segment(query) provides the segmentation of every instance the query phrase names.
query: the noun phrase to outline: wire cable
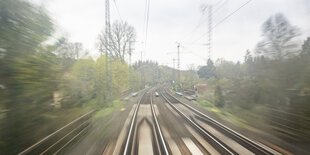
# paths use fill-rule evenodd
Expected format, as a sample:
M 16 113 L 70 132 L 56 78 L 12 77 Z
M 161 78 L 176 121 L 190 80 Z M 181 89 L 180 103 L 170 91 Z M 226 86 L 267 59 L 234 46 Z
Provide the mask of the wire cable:
M 224 18 L 219 22 L 212 27 L 212 29 L 216 27 L 220 24 L 224 22 L 224 21 L 230 17 L 242 8 L 252 1 L 253 0 L 248 0 L 247 2 L 242 5 L 237 9 L 230 14 Z
M 253 0 L 248 0 L 247 2 L 242 5 L 234 11 L 225 17 L 220 21 L 214 25 L 211 29 L 212 30 L 222 23 L 237 12 L 242 8 L 251 2 Z M 192 42 L 191 43 L 191 44 L 198 41 L 203 37 L 209 33 L 207 32 L 205 33 L 199 37 L 199 38 Z
M 119 17 L 121 21 L 123 21 L 119 10 L 117 5 L 116 0 L 113 0 L 114 4 L 115 7 Z
M 202 17 L 204 16 L 201 16 L 198 23 L 197 24 L 192 31 L 189 32 L 191 33 L 189 33 L 184 37 L 181 39 L 181 42 L 186 40 L 184 39 L 189 37 L 190 38 L 191 38 L 194 32 L 204 23 L 206 22 L 201 20 L 204 18 Z
M 145 14 L 146 18 L 145 21 L 146 19 L 145 26 L 145 33 L 144 46 L 145 46 L 144 49 L 146 53 L 147 44 L 148 32 L 149 15 L 150 5 L 150 0 L 146 0 L 145 8 L 146 6 L 145 11 L 146 11 Z
M 200 26 L 206 22 L 207 21 L 201 21 L 203 17 L 201 14 L 201 16 L 198 23 L 191 32 L 186 35 L 181 40 L 181 42 L 186 40 L 184 39 L 187 38 L 191 39 L 193 35 L 193 34 Z M 222 0 L 218 1 L 215 5 L 214 3 L 214 6 L 219 6 L 213 11 L 212 12 L 213 15 L 217 12 L 226 4 L 227 0 Z M 206 8 L 206 7 L 202 9 L 202 13 L 204 14 L 204 12 Z
M 207 59 L 203 57 L 199 54 L 198 54 L 187 48 L 182 45 L 181 47 L 188 52 L 192 54 L 198 58 L 202 59 L 202 60 L 206 61 Z

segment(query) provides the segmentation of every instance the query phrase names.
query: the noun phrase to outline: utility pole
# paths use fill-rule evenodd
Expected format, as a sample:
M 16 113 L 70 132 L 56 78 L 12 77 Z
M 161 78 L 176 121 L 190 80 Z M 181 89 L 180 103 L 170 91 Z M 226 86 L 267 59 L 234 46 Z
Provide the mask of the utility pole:
M 109 60 L 110 60 L 109 63 L 109 69 L 110 67 L 109 74 L 110 85 L 109 89 L 110 91 L 108 92 L 110 92 L 109 96 L 112 101 L 113 99 L 113 67 L 112 69 L 113 65 L 113 58 L 111 54 Z
M 177 61 L 178 75 L 177 74 L 178 78 L 178 84 L 180 84 L 180 43 L 177 43 Z
M 104 101 L 106 102 L 108 101 L 108 97 L 110 94 L 108 95 L 108 92 L 112 92 L 107 90 L 112 90 L 112 87 L 109 86 L 111 85 L 112 86 L 112 65 L 109 59 L 109 48 L 111 36 L 110 31 L 110 9 L 109 0 L 106 0 L 105 3 L 105 30 L 107 35 L 106 44 L 105 57 L 106 55 L 105 72 L 105 82 L 106 84 L 104 94 Z M 110 67 L 110 72 L 109 70 Z
M 173 59 L 173 75 L 172 79 L 173 81 L 173 85 L 175 82 L 175 60 L 177 59 L 173 58 L 172 61 Z
M 131 74 L 131 56 L 132 52 L 131 49 L 132 51 L 131 47 L 131 43 L 133 42 L 129 42 L 129 87 L 131 90 L 132 86 L 131 82 L 132 84 L 131 80 L 132 82 L 131 77 L 132 79 Z
M 208 14 L 208 46 L 209 44 L 208 49 L 208 59 L 212 60 L 211 59 L 212 49 L 212 5 L 209 5 L 208 10 L 209 11 Z
M 143 86 L 144 82 L 143 84 L 144 81 L 143 76 L 144 75 L 140 74 L 141 85 L 143 89 L 145 86 L 144 84 Z M 143 64 L 142 59 L 143 61 L 142 57 L 143 51 L 142 49 L 140 55 L 141 53 L 140 62 L 141 60 L 141 64 L 140 68 L 141 68 Z M 141 72 L 142 74 L 142 69 Z

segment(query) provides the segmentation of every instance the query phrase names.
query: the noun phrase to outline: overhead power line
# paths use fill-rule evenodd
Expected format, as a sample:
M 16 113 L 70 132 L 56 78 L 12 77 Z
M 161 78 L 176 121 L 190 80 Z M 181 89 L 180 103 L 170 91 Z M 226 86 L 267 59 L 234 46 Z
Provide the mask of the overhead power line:
M 119 10 L 117 4 L 115 0 L 113 0 L 114 4 L 115 7 L 118 15 L 121 21 L 123 21 Z
M 246 2 L 234 11 L 225 17 L 220 21 L 214 25 L 211 29 L 212 30 L 218 26 L 226 20 L 237 12 L 242 8 L 251 2 L 253 0 L 249 0 Z M 205 33 L 199 37 L 199 38 L 192 42 L 193 43 L 198 41 L 203 37 L 209 33 L 207 32 Z
M 185 47 L 186 46 L 181 46 L 183 49 L 190 53 L 198 58 L 203 59 L 201 60 L 207 61 L 207 59 L 200 55 Z
M 198 30 L 199 27 L 206 22 L 206 20 L 202 21 L 202 20 L 204 16 L 202 15 L 201 15 L 199 20 L 197 24 L 191 32 L 186 35 L 181 39 L 179 40 L 184 41 L 185 41 L 186 38 L 191 39 L 191 36 L 192 38 L 194 31 L 195 33 L 197 29 Z M 213 17 L 216 12 L 217 12 L 226 4 L 227 0 L 221 0 L 219 1 L 215 4 L 212 6 L 217 8 L 212 10 L 212 15 Z M 209 7 L 207 6 L 202 6 L 202 13 L 204 14 L 206 10 Z M 217 6 L 219 7 L 216 7 Z
M 223 0 L 218 2 L 217 4 L 214 5 L 215 8 L 212 13 L 214 14 L 219 11 L 226 4 L 227 0 Z M 221 5 L 220 2 L 224 1 Z M 217 7 L 218 4 L 219 6 Z M 220 4 L 220 5 L 219 4 Z
M 248 0 L 247 2 L 242 5 L 237 9 L 230 14 L 224 18 L 219 22 L 212 27 L 214 28 L 216 27 L 223 22 L 234 14 L 249 3 L 250 2 L 253 0 Z
M 145 41 L 141 41 L 144 43 L 144 50 L 142 45 L 141 54 L 141 60 L 142 62 L 142 57 L 143 51 L 146 52 L 147 43 L 148 33 L 148 28 L 149 16 L 150 4 L 150 0 L 145 0 L 145 7 L 144 14 L 143 29 L 144 36 L 143 40 Z
M 149 15 L 150 4 L 150 0 L 145 0 L 147 1 L 146 4 L 147 2 L 146 7 L 146 19 L 145 34 L 145 41 L 143 42 L 145 42 L 144 46 L 145 44 L 145 49 L 146 51 L 147 44 L 148 30 Z
M 212 6 L 217 7 L 221 2 L 226 1 L 224 3 L 228 0 L 220 0 Z
M 212 9 L 212 5 L 210 5 L 208 9 L 209 10 L 208 23 L 208 59 L 211 59 L 212 49 L 212 27 L 211 29 L 212 25 L 212 15 L 213 17 Z

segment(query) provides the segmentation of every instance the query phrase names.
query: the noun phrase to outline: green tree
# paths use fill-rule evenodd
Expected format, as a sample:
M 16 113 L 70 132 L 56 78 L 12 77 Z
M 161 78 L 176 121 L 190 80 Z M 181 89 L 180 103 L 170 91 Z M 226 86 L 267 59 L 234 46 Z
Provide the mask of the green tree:
M 86 56 L 87 54 L 87 52 L 83 49 L 83 45 L 81 43 L 77 42 L 71 43 L 67 38 L 63 37 L 59 39 L 58 39 L 56 43 L 49 47 L 52 49 L 53 53 L 55 53 L 60 60 L 60 63 L 63 69 L 63 72 L 65 72 L 69 70 L 75 62 L 76 60 Z
M 223 107 L 225 103 L 223 93 L 222 95 L 222 90 L 220 86 L 218 85 L 217 85 L 215 90 L 214 93 L 214 100 L 215 106 L 219 107 Z
M 157 62 L 149 61 L 142 61 L 144 62 L 138 61 L 133 66 L 135 69 L 136 70 L 141 73 L 142 82 L 141 80 L 143 86 L 147 84 L 155 84 L 159 82 L 160 80 L 160 76 L 159 78 L 160 72 L 160 70 Z
M 205 78 L 209 79 L 209 78 L 217 76 L 215 74 L 216 69 L 212 60 L 210 59 L 208 59 L 207 64 L 207 66 L 203 66 L 197 71 L 199 72 L 197 72 L 200 78 Z
M 69 72 L 67 72 L 65 77 L 63 77 L 63 81 L 62 85 L 63 93 L 62 91 L 63 96 L 67 96 L 63 102 L 68 103 L 73 103 L 70 105 L 74 105 L 84 100 L 90 99 L 94 96 L 96 72 L 95 74 L 95 62 L 90 58 L 87 59 L 80 59 L 76 61 L 72 67 Z
M 0 45 L 1 51 L 0 64 L 0 81 L 6 88 L 7 99 L 4 104 L 1 99 L 0 104 L 4 105 L 8 111 L 6 114 L 4 131 L 0 133 L 6 143 L 5 144 L 4 148 L 0 148 L 0 154 L 16 154 L 31 141 L 33 137 L 25 136 L 27 129 L 40 120 L 39 114 L 40 108 L 34 108 L 37 107 L 41 107 L 41 103 L 52 96 L 52 92 L 55 88 L 56 79 L 58 70 L 56 57 L 41 44 L 48 39 L 53 31 L 53 24 L 47 14 L 41 9 L 31 4 L 27 1 L 15 0 L 0 0 Z
M 195 84 L 197 84 L 199 80 L 199 78 L 193 66 L 188 66 L 188 70 L 186 71 L 182 71 L 181 78 L 182 87 L 185 89 L 193 89 Z
M 129 67 L 127 63 L 125 63 L 118 59 L 115 59 L 113 62 L 113 79 L 114 95 L 118 94 L 120 92 L 129 88 L 129 79 L 128 81 L 129 73 Z
M 217 77 L 222 78 L 224 78 L 235 79 L 240 77 L 240 65 L 239 63 L 235 63 L 233 62 L 220 59 L 220 60 L 217 61 L 216 66 L 216 73 Z

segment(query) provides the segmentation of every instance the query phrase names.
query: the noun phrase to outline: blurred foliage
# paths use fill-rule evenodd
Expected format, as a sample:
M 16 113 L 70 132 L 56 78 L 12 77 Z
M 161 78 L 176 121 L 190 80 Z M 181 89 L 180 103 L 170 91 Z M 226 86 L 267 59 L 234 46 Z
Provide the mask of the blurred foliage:
M 216 88 L 214 92 L 214 96 L 215 96 L 214 102 L 215 106 L 219 107 L 223 107 L 224 105 L 224 99 L 221 88 L 220 86 L 216 86 Z
M 273 16 L 272 16 L 265 22 L 264 23 L 262 28 L 263 34 L 264 39 L 260 42 L 257 45 L 256 54 L 260 55 L 264 55 L 266 57 L 274 59 L 281 59 L 290 57 L 295 55 L 298 53 L 296 49 L 297 45 L 296 41 L 294 41 L 295 38 L 300 35 L 300 30 L 296 27 L 291 25 L 284 15 L 280 13 L 277 14 Z
M 309 121 L 310 117 L 310 111 L 309 107 L 310 99 L 310 70 L 310 42 L 308 37 L 301 47 L 297 48 L 296 38 L 299 34 L 299 30 L 290 24 L 282 14 L 278 14 L 269 18 L 263 25 L 263 40 L 266 44 L 262 47 L 262 42 L 258 43 L 258 47 L 254 53 L 247 50 L 244 58 L 244 63 L 236 63 L 220 59 L 215 62 L 215 69 L 216 79 L 209 76 L 200 76 L 200 83 L 207 83 L 208 87 L 206 93 L 200 96 L 200 100 L 208 100 L 220 109 L 228 112 L 242 119 L 252 126 L 256 127 L 269 132 L 288 141 L 299 142 L 309 142 L 310 136 L 310 125 Z
M 24 1 L 14 0 L 2 0 L 0 3 L 0 46 L 1 50 L 0 65 L 0 80 L 5 89 L 0 90 L 5 95 L 1 96 L 0 104 L 6 111 L 3 121 L 5 126 L 1 128 L 1 150 L 0 154 L 16 154 L 21 148 L 25 147 L 28 141 L 34 141 L 29 135 L 25 135 L 36 123 L 40 123 L 43 119 L 37 116 L 45 110 L 40 108 L 45 101 L 52 97 L 52 93 L 55 88 L 56 80 L 59 69 L 55 55 L 49 52 L 47 48 L 43 45 L 53 31 L 53 24 L 47 14 L 43 10 Z
M 77 42 L 70 42 L 66 37 L 54 38 L 54 26 L 52 21 L 43 8 L 22 0 L 0 0 L 0 154 L 16 154 L 23 150 L 80 115 L 91 109 L 104 107 L 107 108 L 115 107 L 112 101 L 119 97 L 119 93 L 130 88 L 136 91 L 142 88 L 147 84 L 153 84 L 169 80 L 166 67 L 159 67 L 157 63 L 146 61 L 137 66 L 129 66 L 124 60 L 124 54 L 120 57 L 115 56 L 110 58 L 112 65 L 112 81 L 113 87 L 109 89 L 106 88 L 106 72 L 105 68 L 106 58 L 103 54 L 96 61 L 88 56 L 88 51 L 84 49 L 82 44 Z M 113 94 L 109 100 L 104 100 L 105 94 Z M 127 51 L 128 41 L 133 41 L 128 39 L 127 42 L 123 42 Z M 134 29 L 130 26 L 130 31 L 134 34 Z M 129 71 L 130 69 L 131 81 L 129 81 Z
M 73 43 L 63 37 L 57 39 L 53 38 L 54 26 L 52 21 L 43 8 L 22 0 L 0 0 L 0 148 L 0 154 L 16 154 L 24 149 L 90 109 L 102 107 L 108 107 L 109 112 L 120 104 L 114 105 L 112 101 L 118 97 L 119 93 L 130 88 L 136 91 L 150 85 L 176 80 L 177 70 L 168 67 L 160 66 L 155 62 L 149 61 L 139 61 L 131 67 L 124 61 L 126 52 L 120 56 L 109 57 L 112 61 L 112 89 L 107 89 L 105 64 L 107 59 L 103 54 L 96 61 L 88 56 L 88 52 L 84 49 L 81 43 Z M 264 41 L 259 42 L 255 57 L 250 51 L 246 52 L 244 63 L 236 63 L 223 60 L 218 60 L 214 63 L 209 59 L 207 66 L 201 67 L 197 73 L 193 70 L 181 71 L 180 81 L 183 88 L 190 89 L 197 83 L 208 83 L 208 91 L 201 99 L 207 99 L 220 110 L 224 109 L 250 122 L 257 122 L 253 125 L 269 124 L 272 131 L 279 131 L 280 135 L 291 140 L 310 141 L 309 123 L 310 113 L 309 107 L 310 95 L 310 38 L 306 40 L 301 49 L 296 49 L 294 39 L 298 34 L 298 29 L 290 25 L 283 15 L 278 15 L 267 20 L 263 27 Z M 117 48 L 118 52 L 127 51 L 127 41 L 121 43 L 125 48 Z M 113 97 L 109 101 L 104 100 L 104 96 L 110 93 Z M 134 34 L 134 30 L 130 28 L 131 34 Z M 268 42 L 268 46 L 262 42 Z
M 197 74 L 195 70 L 188 70 L 186 71 L 182 71 L 181 74 L 181 78 L 182 88 L 185 89 L 193 89 L 195 84 L 197 84 L 199 80 L 199 76 Z
M 132 43 L 134 43 L 136 39 L 136 33 L 134 27 L 130 25 L 125 21 L 120 21 L 116 20 L 112 22 L 111 29 L 109 35 L 105 30 L 100 33 L 98 39 L 99 37 L 99 49 L 101 53 L 106 53 L 104 52 L 108 51 L 108 54 L 115 58 L 116 58 L 124 62 L 125 61 L 125 57 L 128 53 L 132 52 L 131 49 Z
M 204 66 L 200 67 L 200 68 L 197 73 L 198 74 L 200 78 L 209 78 L 214 77 L 216 76 L 215 71 L 215 67 L 213 61 L 210 59 L 208 59 L 207 64 L 208 65 Z
M 164 66 L 159 66 L 157 62 L 150 61 L 146 60 L 148 61 L 139 61 L 134 64 L 133 67 L 136 71 L 140 73 L 141 84 L 140 86 L 141 88 L 148 84 L 149 85 L 154 85 L 158 83 L 161 83 L 171 81 L 171 79 L 174 79 L 173 76 L 174 69 Z

